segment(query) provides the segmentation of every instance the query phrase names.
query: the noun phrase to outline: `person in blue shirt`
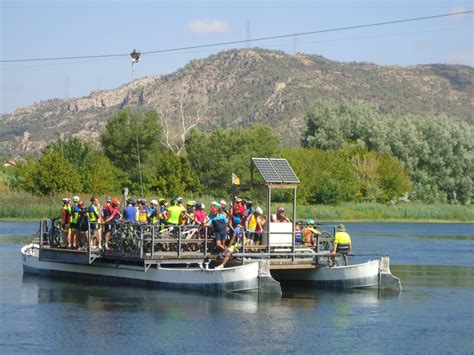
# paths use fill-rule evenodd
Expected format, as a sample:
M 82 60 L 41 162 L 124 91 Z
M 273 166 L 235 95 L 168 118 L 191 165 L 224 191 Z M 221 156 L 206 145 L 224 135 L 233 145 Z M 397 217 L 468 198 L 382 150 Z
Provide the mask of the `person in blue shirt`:
M 224 252 L 226 249 L 225 243 L 227 235 L 227 230 L 226 225 L 227 227 L 228 220 L 226 216 L 222 210 L 222 206 L 218 203 L 213 203 L 211 209 L 211 213 L 209 219 L 209 221 L 213 229 L 216 240 L 216 246 L 220 252 Z
M 224 267 L 230 259 L 232 253 L 236 251 L 243 245 L 245 236 L 245 232 L 243 227 L 241 223 L 241 219 L 238 215 L 233 218 L 233 223 L 235 227 L 233 233 L 229 246 L 226 250 L 225 256 L 223 261 L 220 265 L 215 268 L 218 269 L 223 269 Z
M 133 198 L 132 198 L 128 200 L 128 204 L 124 211 L 124 215 L 123 216 L 126 222 L 135 223 L 137 218 L 136 200 Z

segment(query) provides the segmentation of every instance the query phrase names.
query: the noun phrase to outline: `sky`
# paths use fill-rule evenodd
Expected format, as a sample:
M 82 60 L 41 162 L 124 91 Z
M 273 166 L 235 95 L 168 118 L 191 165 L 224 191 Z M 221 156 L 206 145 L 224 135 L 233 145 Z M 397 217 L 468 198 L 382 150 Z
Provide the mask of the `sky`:
M 134 49 L 142 52 L 320 30 L 465 11 L 474 10 L 474 1 L 375 0 L 371 1 L 348 0 L 294 1 L 152 1 L 138 0 L 110 1 L 102 0 L 86 1 L 0 0 L 0 60 L 130 53 Z M 130 56 L 106 58 L 32 62 L 0 63 L 0 113 L 7 113 L 19 108 L 53 98 L 68 98 L 86 96 L 96 90 L 112 89 L 138 78 L 172 73 L 194 59 L 204 58 L 224 50 L 235 48 L 258 47 L 284 51 L 290 54 L 297 52 L 322 55 L 332 60 L 345 61 L 371 62 L 382 65 L 398 65 L 405 66 L 436 63 L 460 64 L 474 66 L 474 15 L 468 14 L 444 18 L 273 40 L 157 54 L 142 55 L 141 61 L 132 67 Z

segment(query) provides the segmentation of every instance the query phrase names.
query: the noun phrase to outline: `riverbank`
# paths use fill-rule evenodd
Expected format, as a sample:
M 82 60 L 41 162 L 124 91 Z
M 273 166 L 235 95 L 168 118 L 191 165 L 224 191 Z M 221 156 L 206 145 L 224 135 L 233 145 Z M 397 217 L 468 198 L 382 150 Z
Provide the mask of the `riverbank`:
M 444 204 L 427 204 L 411 202 L 394 205 L 375 203 L 346 203 L 334 206 L 330 205 L 297 205 L 297 219 L 301 220 L 311 218 L 320 221 L 354 221 L 421 222 L 474 222 L 474 207 Z M 0 220 L 5 221 L 33 220 L 56 217 L 60 215 L 61 201 L 62 196 L 46 196 L 42 197 L 34 196 L 24 192 L 12 192 L 8 191 L 0 194 Z M 208 205 L 212 197 L 207 196 L 200 198 L 194 198 L 198 201 L 202 201 Z M 289 217 L 291 217 L 291 204 L 282 203 L 286 209 Z M 274 208 L 280 203 L 273 203 Z M 102 195 L 101 202 L 106 198 Z

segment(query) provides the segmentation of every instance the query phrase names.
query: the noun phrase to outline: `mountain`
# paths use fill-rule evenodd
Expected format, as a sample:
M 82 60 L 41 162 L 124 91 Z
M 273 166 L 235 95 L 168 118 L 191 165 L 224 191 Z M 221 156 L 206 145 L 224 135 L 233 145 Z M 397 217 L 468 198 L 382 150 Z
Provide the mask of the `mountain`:
M 108 118 L 119 109 L 126 107 L 142 109 L 156 108 L 169 121 L 171 134 L 179 131 L 183 116 L 186 124 L 200 116 L 198 127 L 209 129 L 218 126 L 227 127 L 248 126 L 254 123 L 269 124 L 279 132 L 286 144 L 297 144 L 304 128 L 304 115 L 308 108 L 318 100 L 355 100 L 376 105 L 383 113 L 444 114 L 449 119 L 474 123 L 474 68 L 468 66 L 437 64 L 406 67 L 394 66 L 384 66 L 363 62 L 353 62 L 347 63 L 332 61 L 320 56 L 303 54 L 289 55 L 282 52 L 259 49 L 240 49 L 222 52 L 204 59 L 194 60 L 172 74 L 139 79 L 113 90 L 92 92 L 89 96 L 75 99 L 54 99 L 16 110 L 0 117 L 0 154 L 10 156 L 23 155 L 29 152 L 37 152 L 51 141 L 72 136 L 93 140 L 98 137 Z

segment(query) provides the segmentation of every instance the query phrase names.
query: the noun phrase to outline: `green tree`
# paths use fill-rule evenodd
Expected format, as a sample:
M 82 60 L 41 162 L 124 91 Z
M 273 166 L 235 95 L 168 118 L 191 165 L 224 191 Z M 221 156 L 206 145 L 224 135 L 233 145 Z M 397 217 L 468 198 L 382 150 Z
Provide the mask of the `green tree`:
M 210 133 L 205 133 L 194 129 L 190 134 L 186 146 L 186 156 L 193 170 L 197 175 L 207 192 L 224 193 L 230 192 L 232 172 L 241 178 L 242 183 L 249 182 L 250 178 L 250 162 L 252 157 L 269 157 L 278 155 L 278 147 L 280 140 L 279 136 L 268 126 L 255 125 L 248 129 L 238 128 L 224 130 L 219 128 Z
M 446 117 L 430 116 L 423 117 L 408 115 L 382 115 L 376 109 L 357 103 L 344 102 L 337 104 L 323 102 L 314 107 L 306 116 L 307 125 L 302 142 L 305 147 L 314 147 L 324 149 L 337 149 L 355 145 L 380 154 L 389 153 L 398 159 L 413 183 L 413 198 L 429 201 L 443 201 L 460 202 L 466 204 L 472 202 L 474 167 L 473 155 L 474 147 L 474 126 L 456 122 Z M 368 195 L 392 195 L 388 190 L 367 192 Z M 398 184 L 403 186 L 405 178 L 402 171 Z
M 162 156 L 165 151 L 161 143 L 162 133 L 162 128 L 158 121 L 158 116 L 156 112 L 150 111 L 145 113 L 131 110 L 132 109 L 123 109 L 112 116 L 108 121 L 105 128 L 100 137 L 100 141 L 105 154 L 113 163 L 118 168 L 125 172 L 128 180 L 131 185 L 132 190 L 140 191 L 140 173 L 138 165 L 139 157 L 141 166 L 143 183 L 145 187 L 151 184 L 155 177 L 149 174 L 154 170 L 147 166 L 152 162 L 156 162 L 156 156 Z
M 326 151 L 319 149 L 289 148 L 282 151 L 282 156 L 287 159 L 300 179 L 301 183 L 298 192 L 298 199 L 304 203 L 318 203 L 325 204 L 336 203 L 344 201 L 353 201 L 357 199 L 359 192 L 358 180 L 353 166 L 348 162 L 336 151 Z
M 99 194 L 116 192 L 120 191 L 120 187 L 125 183 L 126 176 L 107 159 L 101 151 L 88 142 L 84 142 L 77 138 L 72 138 L 65 140 L 59 140 L 49 145 L 43 150 L 43 154 L 53 151 L 57 152 L 63 155 L 66 160 L 74 166 L 80 178 L 82 189 L 73 190 L 94 194 Z
M 82 191 L 82 185 L 80 176 L 75 167 L 59 152 L 55 150 L 48 150 L 37 160 L 30 158 L 24 163 L 19 164 L 17 168 L 19 172 L 19 183 L 22 188 L 36 195 L 43 195 L 73 191 Z
M 381 192 L 377 199 L 380 201 L 389 201 L 400 197 L 406 193 L 411 192 L 412 184 L 408 175 L 401 165 L 399 160 L 392 156 L 386 153 L 380 155 L 378 161 L 379 162 L 377 170 L 379 184 L 380 186 Z

